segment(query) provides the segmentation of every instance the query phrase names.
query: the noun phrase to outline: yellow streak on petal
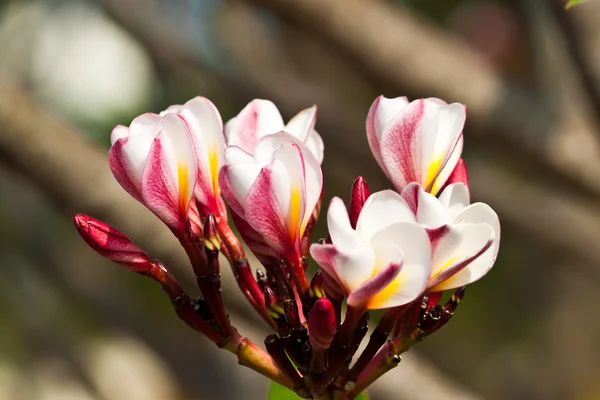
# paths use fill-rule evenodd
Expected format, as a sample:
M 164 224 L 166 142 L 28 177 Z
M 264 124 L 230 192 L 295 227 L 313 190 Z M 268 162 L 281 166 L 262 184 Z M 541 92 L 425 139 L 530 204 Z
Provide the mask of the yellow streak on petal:
M 187 164 L 184 162 L 178 162 L 177 169 L 179 189 L 179 195 L 180 209 L 184 214 L 187 209 L 190 191 L 189 184 L 189 178 L 188 180 L 189 173 Z
M 290 195 L 289 212 L 288 220 L 289 222 L 288 226 L 290 237 L 294 241 L 299 234 L 298 230 L 300 222 L 301 215 L 301 188 L 292 184 Z
M 431 278 L 435 277 L 437 275 L 445 269 L 456 262 L 456 257 L 452 257 L 445 263 L 433 271 L 432 270 Z
M 399 275 L 390 283 L 384 288 L 375 295 L 368 300 L 367 305 L 367 309 L 374 309 L 379 308 L 385 302 L 403 286 L 403 280 L 401 275 Z
M 212 186 L 213 192 L 217 197 L 220 193 L 220 189 L 218 183 L 218 176 L 219 170 L 218 159 L 217 146 L 214 144 L 212 144 L 209 149 L 208 153 L 209 169 L 212 182 Z
M 424 187 L 427 190 L 431 193 L 435 195 L 439 189 L 434 181 L 438 174 L 441 165 L 444 159 L 443 157 L 435 157 L 429 165 L 429 167 Z M 433 192 L 435 188 L 435 193 Z

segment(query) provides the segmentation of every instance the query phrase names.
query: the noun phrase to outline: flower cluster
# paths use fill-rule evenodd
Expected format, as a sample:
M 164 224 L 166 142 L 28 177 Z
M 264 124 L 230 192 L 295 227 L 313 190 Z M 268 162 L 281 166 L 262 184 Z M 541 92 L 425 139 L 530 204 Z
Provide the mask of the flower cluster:
M 447 323 L 465 294 L 464 286 L 482 278 L 493 266 L 499 249 L 500 227 L 496 213 L 485 203 L 470 203 L 466 166 L 461 157 L 466 110 L 463 105 L 432 98 L 409 101 L 403 97 L 388 99 L 382 96 L 374 101 L 366 120 L 367 141 L 376 160 L 395 189 L 371 193 L 362 176 L 354 182 L 348 209 L 341 198 L 332 198 L 327 213 L 328 237 L 312 244 L 310 237 L 321 207 L 324 145 L 315 128 L 317 107 L 306 108 L 285 124 L 273 102 L 255 99 L 224 126 L 216 106 L 201 96 L 157 114 L 148 113 L 135 118 L 129 126 L 116 126 L 111 134 L 110 167 L 119 184 L 167 225 L 188 253 L 202 296 L 190 299 L 163 263 L 152 259 L 121 232 L 82 213 L 75 217 L 76 226 L 87 243 L 101 255 L 158 282 L 170 298 L 179 318 L 220 346 L 236 354 L 239 362 L 286 386 L 304 398 L 319 398 L 336 393 L 337 398 L 353 398 L 371 383 L 398 363 L 400 354 Z M 265 339 L 266 352 L 239 333 L 230 322 L 222 300 L 219 253 L 228 260 L 239 287 L 255 310 L 275 332 Z M 369 310 L 384 309 L 364 351 L 354 358 L 368 329 Z M 229 216 L 243 240 L 263 266 L 252 271 L 242 245 L 229 226 Z M 309 254 L 320 267 L 310 280 L 306 274 Z M 454 290 L 447 303 L 440 303 L 444 290 Z

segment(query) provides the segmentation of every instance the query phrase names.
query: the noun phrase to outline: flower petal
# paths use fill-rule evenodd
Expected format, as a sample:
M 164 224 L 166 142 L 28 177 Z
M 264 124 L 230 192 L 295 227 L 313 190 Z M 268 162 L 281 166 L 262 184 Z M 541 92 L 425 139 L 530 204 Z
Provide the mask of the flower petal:
M 404 257 L 404 264 L 399 274 L 391 283 L 368 302 L 368 308 L 373 309 L 388 308 L 406 304 L 414 300 L 424 292 L 431 270 L 431 248 L 429 238 L 424 228 L 414 223 L 397 223 L 386 228 L 375 235 L 372 240 L 375 251 L 379 256 L 384 248 L 394 245 L 401 249 Z
M 415 222 L 415 217 L 403 198 L 397 193 L 391 190 L 385 190 L 370 195 L 362 209 L 356 225 L 356 230 L 365 243 L 370 243 L 373 236 L 378 232 L 393 224 L 401 222 Z
M 203 97 L 198 96 L 190 100 L 180 107 L 178 113 L 185 121 L 192 136 L 198 164 L 198 182 L 196 186 L 196 197 L 201 203 L 206 205 L 214 196 L 219 194 L 218 179 L 218 173 L 224 161 L 225 142 L 221 117 L 217 109 L 211 101 Z
M 447 209 L 447 216 L 452 219 L 463 209 L 470 205 L 470 195 L 468 187 L 462 183 L 455 183 L 447 186 L 439 196 L 439 201 L 443 207 Z
M 464 223 L 459 225 L 451 226 L 438 241 L 433 255 L 431 279 L 428 286 L 434 291 L 438 291 L 455 288 L 471 283 L 485 275 L 492 265 L 488 263 L 478 261 L 493 243 L 494 233 L 493 229 L 486 223 Z
M 444 225 L 449 222 L 450 215 L 446 209 L 435 196 L 427 192 L 420 186 L 418 197 L 418 205 L 416 217 L 416 220 L 419 224 L 434 228 Z
M 310 149 L 319 163 L 320 165 L 323 161 L 324 157 L 324 145 L 323 141 L 321 137 L 314 128 L 309 134 L 305 142 L 306 146 Z
M 228 146 L 225 150 L 225 164 L 251 163 L 253 163 L 254 159 L 252 155 L 246 152 L 237 146 Z
M 141 182 L 141 192 L 144 204 L 165 222 L 172 230 L 177 231 L 184 229 L 188 205 L 195 187 L 196 171 L 196 161 L 193 146 L 189 132 L 183 119 L 175 114 L 169 114 L 162 118 L 159 127 L 160 131 L 155 138 L 149 151 Z
M 344 289 L 347 295 L 359 287 L 366 281 L 373 276 L 375 259 L 375 256 L 370 246 L 364 246 L 356 247 L 348 251 L 341 252 L 339 248 L 328 244 L 313 244 L 310 249 L 311 255 L 323 270 L 338 281 L 339 285 Z
M 380 144 L 382 133 L 386 126 L 398 112 L 404 108 L 409 103 L 406 97 L 388 98 L 380 95 L 374 102 L 370 108 L 366 122 L 366 128 L 369 145 L 374 156 L 381 168 L 385 170 L 384 164 L 382 162 L 380 152 Z
M 244 210 L 245 206 L 246 198 L 260 171 L 260 167 L 252 162 L 247 163 L 241 163 L 223 166 L 219 173 L 219 183 L 223 197 L 232 210 L 243 218 L 245 214 Z
M 143 172 L 146 165 L 148 153 L 154 139 L 154 133 L 144 135 L 140 135 L 125 137 L 117 140 L 109 150 L 109 162 L 110 168 L 115 178 L 124 189 L 131 195 L 139 201 L 143 202 L 141 194 L 141 181 Z
M 465 107 L 457 103 L 447 105 L 438 99 L 421 99 L 412 102 L 400 111 L 385 128 L 380 139 L 381 157 L 388 177 L 399 192 L 410 182 L 419 182 L 424 188 L 429 189 L 433 185 L 441 170 L 446 166 L 462 135 L 462 131 L 465 119 Z
M 254 148 L 261 137 L 283 130 L 284 126 L 283 120 L 277 108 L 271 101 L 259 99 L 255 99 L 248 104 L 239 114 L 228 122 L 225 127 L 225 133 L 227 144 L 238 146 L 247 152 L 253 154 Z
M 460 211 L 455 217 L 453 223 L 456 224 L 463 222 L 471 224 L 485 223 L 493 229 L 494 233 L 492 239 L 493 243 L 486 251 L 468 266 L 469 273 L 462 271 L 446 282 L 453 287 L 458 287 L 467 284 L 461 282 L 473 282 L 479 279 L 491 269 L 497 257 L 499 249 L 501 232 L 499 220 L 497 215 L 489 205 L 482 203 L 475 203 Z
M 430 192 L 435 195 L 441 190 L 446 183 L 458 164 L 458 163 L 461 158 L 464 142 L 463 136 L 461 135 L 456 145 L 450 154 L 448 160 L 441 170 L 431 186 Z
M 381 293 L 385 295 L 387 289 L 398 275 L 402 267 L 402 251 L 396 247 L 398 261 L 389 263 L 379 270 L 369 279 L 353 291 L 348 295 L 347 304 L 350 306 L 355 307 L 366 304 L 369 309 L 375 308 L 379 305 L 385 303 L 385 301 L 380 301 Z
M 334 197 L 330 203 L 327 215 L 327 224 L 332 243 L 337 247 L 343 251 L 349 251 L 354 248 L 365 245 L 360 236 L 351 226 L 347 209 L 343 201 L 339 197 Z
M 250 226 L 263 236 L 264 240 L 282 255 L 290 255 L 295 253 L 295 247 L 301 222 L 305 209 L 305 192 L 303 178 L 303 163 L 300 151 L 297 145 L 287 142 L 276 151 L 270 164 L 262 168 L 255 182 L 250 189 L 245 204 L 245 217 Z
M 316 120 L 317 106 L 312 106 L 312 107 L 305 109 L 301 111 L 290 120 L 285 126 L 284 131 L 289 133 L 303 142 L 307 141 L 308 136 L 315 126 Z

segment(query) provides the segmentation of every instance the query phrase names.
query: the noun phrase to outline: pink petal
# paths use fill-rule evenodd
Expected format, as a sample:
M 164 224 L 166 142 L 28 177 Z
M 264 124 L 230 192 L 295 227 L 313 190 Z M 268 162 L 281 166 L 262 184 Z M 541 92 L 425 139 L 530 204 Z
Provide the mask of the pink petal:
M 398 275 L 402 267 L 402 260 L 399 262 L 394 262 L 390 263 L 376 273 L 368 280 L 356 289 L 352 291 L 348 297 L 347 302 L 349 306 L 355 307 L 366 303 L 369 304 L 368 308 L 375 308 L 384 302 L 373 302 L 372 305 L 370 299 L 377 299 L 377 295 L 383 291 L 391 284 Z
M 488 250 L 493 243 L 494 232 L 490 226 L 484 223 L 472 224 L 467 223 L 456 226 L 452 226 L 438 242 L 433 255 L 433 269 L 428 287 L 436 291 L 456 288 L 470 283 L 482 277 L 492 266 L 487 264 L 477 263 L 477 259 Z
M 235 117 L 228 122 L 225 127 L 225 133 L 227 145 L 236 145 L 252 155 L 256 145 L 261 137 L 283 130 L 284 126 L 283 120 L 278 110 L 274 104 L 267 100 L 256 99 L 251 102 Z
M 161 121 L 160 131 L 154 140 L 149 152 L 146 165 L 142 177 L 141 187 L 144 204 L 165 222 L 174 231 L 179 232 L 184 231 L 188 205 L 194 189 L 196 174 L 196 161 L 190 135 L 182 118 L 174 114 L 168 114 Z
M 398 112 L 408 105 L 408 101 L 406 97 L 399 97 L 391 99 L 386 98 L 383 96 L 379 96 L 372 105 L 369 111 L 366 122 L 366 128 L 369 145 L 374 156 L 381 168 L 385 171 L 385 167 L 382 161 L 381 156 L 380 142 L 382 134 L 386 126 Z
M 282 203 L 289 202 L 290 194 L 290 186 L 289 177 L 285 176 L 285 172 L 275 159 L 271 164 L 261 169 L 245 200 L 245 218 L 249 225 L 258 232 L 275 251 L 283 256 L 287 256 L 295 254 L 296 237 L 291 237 L 286 224 L 288 217 L 285 213 L 289 210 L 282 210 Z M 287 199 L 282 197 L 287 195 Z
M 418 182 L 427 189 L 431 187 L 450 159 L 460 140 L 464 123 L 464 106 L 457 104 L 447 105 L 437 99 L 423 99 L 412 102 L 398 113 L 386 127 L 381 137 L 381 159 L 388 177 L 399 192 L 410 182 Z

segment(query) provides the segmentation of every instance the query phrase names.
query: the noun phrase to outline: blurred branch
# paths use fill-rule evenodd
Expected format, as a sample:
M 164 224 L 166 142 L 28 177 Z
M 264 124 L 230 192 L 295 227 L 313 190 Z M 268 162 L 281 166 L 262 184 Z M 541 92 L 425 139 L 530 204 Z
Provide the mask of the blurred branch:
M 596 127 L 600 130 L 600 89 L 594 77 L 594 72 L 590 64 L 585 57 L 586 52 L 591 51 L 585 45 L 580 37 L 571 13 L 566 13 L 561 3 L 555 0 L 543 3 L 551 11 L 552 17 L 555 21 L 564 41 L 564 46 L 574 66 L 573 74 L 579 79 L 581 87 L 585 93 L 589 104 L 591 106 L 596 123 Z
M 254 3 L 266 6 L 287 21 L 297 24 L 308 32 L 322 39 L 338 50 L 373 81 L 398 93 L 410 92 L 441 97 L 447 100 L 464 102 L 469 108 L 469 121 L 476 125 L 478 135 L 485 131 L 488 136 L 492 134 L 513 145 L 511 151 L 523 151 L 535 155 L 548 166 L 554 168 L 581 188 L 600 193 L 600 164 L 594 161 L 600 157 L 598 153 L 589 159 L 593 161 L 582 167 L 580 157 L 564 150 L 560 142 L 547 137 L 556 123 L 551 112 L 544 104 L 544 99 L 530 95 L 504 82 L 499 73 L 481 59 L 466 45 L 447 32 L 438 29 L 390 2 L 377 1 L 349 0 L 342 2 L 331 0 L 253 0 Z M 554 132 L 554 136 L 571 136 L 571 127 L 561 126 L 563 130 Z M 590 147 L 585 143 L 580 143 L 582 147 Z M 529 161 L 536 161 L 534 156 Z

